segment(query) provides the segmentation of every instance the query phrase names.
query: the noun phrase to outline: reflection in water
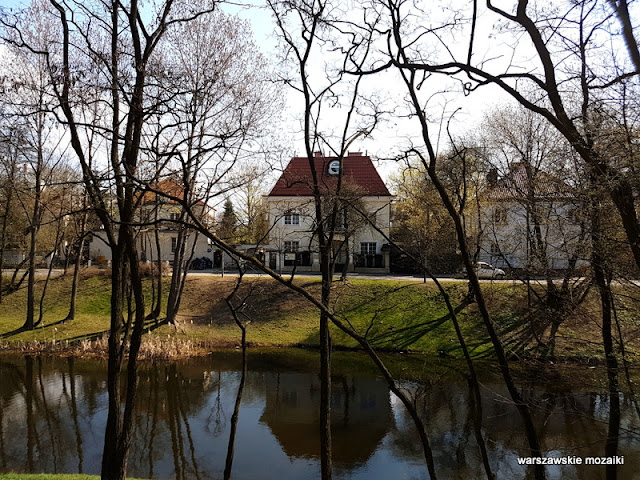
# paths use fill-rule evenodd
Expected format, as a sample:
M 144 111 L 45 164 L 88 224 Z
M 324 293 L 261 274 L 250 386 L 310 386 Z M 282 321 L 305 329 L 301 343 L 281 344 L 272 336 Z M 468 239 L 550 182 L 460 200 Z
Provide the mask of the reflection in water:
M 334 463 L 344 468 L 354 468 L 365 463 L 376 450 L 378 445 L 392 425 L 392 419 L 388 389 L 383 380 L 349 377 L 333 378 L 331 405 L 332 416 L 331 420 Z M 319 430 L 320 382 L 317 374 L 279 373 L 266 379 L 266 405 L 260 421 L 268 426 L 288 456 L 299 458 L 315 458 L 320 448 Z
M 237 393 L 232 416 L 229 437 L 223 480 L 229 480 L 232 476 L 233 459 L 235 454 L 235 442 L 240 411 L 241 407 L 242 397 L 246 380 L 247 370 L 247 358 L 246 335 L 246 331 L 243 326 L 241 326 L 243 335 L 242 336 L 242 356 L 241 377 Z
M 33 358 L 28 355 L 25 359 L 25 376 L 24 383 L 25 391 L 26 411 L 27 433 L 27 469 L 30 474 L 34 471 L 34 439 L 38 438 L 35 434 L 34 418 L 33 411 L 33 396 L 34 391 L 33 384 Z
M 75 360 L 72 356 L 67 359 L 68 367 L 68 377 L 63 373 L 62 382 L 63 393 L 65 397 L 68 406 L 71 410 L 71 415 L 74 427 L 76 440 L 76 448 L 78 463 L 78 473 L 83 473 L 83 459 L 82 436 L 79 424 L 75 383 L 74 364 Z M 67 390 L 67 377 L 69 382 L 69 390 Z
M 142 478 L 202 480 L 212 478 L 255 479 L 318 478 L 320 441 L 318 437 L 320 388 L 317 372 L 303 371 L 281 359 L 276 368 L 263 365 L 248 371 L 243 381 L 240 357 L 227 354 L 187 361 L 148 364 L 141 366 L 135 431 L 129 463 L 129 475 Z M 105 362 L 87 360 L 2 357 L 0 361 L 0 471 L 99 473 L 107 405 Z M 401 404 L 389 392 L 384 380 L 368 375 L 347 374 L 333 377 L 331 405 L 335 478 L 355 479 L 424 478 L 426 473 L 422 449 L 412 421 Z M 486 478 L 475 429 L 477 409 L 465 377 L 444 379 L 428 385 L 405 381 L 401 387 L 412 396 L 428 428 L 439 478 L 472 480 Z M 606 444 L 611 400 L 608 392 L 570 392 L 550 391 L 544 386 L 531 385 L 527 392 L 542 447 L 547 455 L 602 456 Z M 500 383 L 483 380 L 481 393 L 483 410 L 481 437 L 485 440 L 490 466 L 497 478 L 526 478 L 532 474 L 516 459 L 529 453 L 517 410 L 508 400 L 508 391 Z M 631 479 L 640 468 L 640 444 L 638 419 L 630 399 L 621 395 L 619 453 L 626 461 L 617 471 L 619 479 Z M 548 479 L 606 478 L 604 466 L 548 467 Z

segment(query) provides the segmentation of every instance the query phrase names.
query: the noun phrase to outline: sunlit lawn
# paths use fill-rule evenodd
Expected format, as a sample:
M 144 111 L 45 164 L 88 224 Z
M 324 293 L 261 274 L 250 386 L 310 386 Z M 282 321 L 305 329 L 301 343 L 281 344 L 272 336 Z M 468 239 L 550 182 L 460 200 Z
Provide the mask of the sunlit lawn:
M 15 342 L 32 341 L 36 340 L 42 342 L 70 340 L 98 334 L 107 330 L 109 325 L 110 297 L 108 287 L 108 277 L 100 275 L 81 278 L 77 300 L 77 308 L 76 321 L 61 324 L 57 323 L 66 317 L 69 307 L 69 297 L 71 286 L 71 278 L 55 278 L 50 280 L 45 299 L 43 311 L 43 322 L 38 329 L 30 332 L 22 332 L 1 340 Z M 0 311 L 0 333 L 7 333 L 19 329 L 24 323 L 26 316 L 26 310 L 27 290 L 25 281 L 19 290 L 4 297 Z M 44 283 L 40 278 L 36 284 L 36 303 L 38 304 Z M 38 308 L 36 307 L 36 322 L 38 318 Z
M 345 283 L 335 282 L 330 307 L 341 321 L 367 339 L 374 348 L 391 351 L 414 351 L 434 355 L 461 356 L 461 351 L 450 315 L 438 290 L 433 283 L 354 278 Z M 0 309 L 0 346 L 18 348 L 32 342 L 61 345 L 88 344 L 87 339 L 104 338 L 109 327 L 110 297 L 110 280 L 108 275 L 83 275 L 79 288 L 76 320 L 60 324 L 68 311 L 71 276 L 52 279 L 44 302 L 43 323 L 33 331 L 19 331 L 26 316 L 26 286 L 4 297 Z M 235 284 L 236 277 L 199 276 L 188 279 L 177 325 L 165 325 L 155 329 L 150 321 L 145 330 L 145 345 L 162 353 L 169 352 L 168 342 L 176 355 L 196 354 L 220 347 L 237 347 L 240 342 L 240 332 L 224 300 Z M 241 318 L 247 325 L 247 340 L 252 347 L 318 346 L 318 310 L 298 294 L 268 278 L 247 278 L 240 295 L 244 300 Z M 515 283 L 487 283 L 482 286 L 496 327 L 517 346 L 518 329 L 527 330 L 525 286 Z M 592 328 L 596 301 L 590 298 L 580 312 L 561 325 L 558 353 L 582 359 L 602 355 L 598 346 L 598 330 Z M 463 281 L 444 283 L 468 346 L 474 355 L 490 354 L 492 350 L 475 304 L 466 302 L 467 286 Z M 334 348 L 358 348 L 358 343 L 336 327 L 332 327 Z M 317 297 L 320 292 L 319 278 L 300 278 L 295 282 Z M 151 281 L 147 278 L 145 282 L 147 305 L 152 303 Z M 38 301 L 44 281 L 38 280 L 36 295 Z M 620 311 L 620 318 L 629 323 L 625 311 Z M 633 313 L 635 304 L 626 309 Z
M 453 353 L 459 348 L 451 317 L 439 291 L 433 284 L 410 283 L 394 281 L 381 282 L 376 280 L 353 280 L 350 285 L 346 286 L 337 299 L 336 306 L 341 317 L 348 322 L 375 347 L 393 350 L 410 350 L 434 353 L 442 352 Z M 468 342 L 480 353 L 487 348 L 484 330 L 480 328 L 475 315 L 470 318 L 470 312 L 475 312 L 475 308 L 464 300 L 467 291 L 465 284 L 448 282 L 444 285 L 449 295 L 458 321 Z M 336 331 L 334 335 L 336 342 L 355 346 L 355 342 L 344 333 Z
M 389 349 L 437 351 L 448 346 L 452 333 L 445 306 L 433 285 L 381 280 L 354 280 L 344 283 L 336 282 L 332 307 L 362 334 L 370 325 L 368 338 L 378 347 Z M 45 300 L 42 325 L 34 331 L 11 334 L 0 340 L 5 343 L 19 344 L 23 342 L 70 342 L 100 336 L 109 329 L 110 293 L 109 276 L 94 275 L 82 278 L 78 294 L 77 315 L 73 322 L 59 323 L 67 314 L 71 277 L 51 279 Z M 309 302 L 270 279 L 254 279 L 246 279 L 256 289 L 247 300 L 242 321 L 248 321 L 247 338 L 252 345 L 269 346 L 318 345 L 318 312 Z M 224 301 L 234 284 L 236 278 L 194 277 L 187 282 L 177 327 L 166 325 L 150 333 L 149 338 L 174 340 L 224 346 L 234 346 L 240 342 L 240 333 Z M 0 312 L 0 333 L 10 333 L 20 329 L 26 315 L 26 286 L 4 298 Z M 352 339 L 335 329 L 334 345 L 348 347 L 357 346 Z M 319 279 L 299 279 L 299 284 L 315 295 L 319 295 Z M 459 284 L 450 284 L 448 288 L 457 302 L 464 289 Z M 38 300 L 43 285 L 43 281 L 38 281 L 36 295 Z M 150 282 L 146 281 L 147 298 L 151 298 Z

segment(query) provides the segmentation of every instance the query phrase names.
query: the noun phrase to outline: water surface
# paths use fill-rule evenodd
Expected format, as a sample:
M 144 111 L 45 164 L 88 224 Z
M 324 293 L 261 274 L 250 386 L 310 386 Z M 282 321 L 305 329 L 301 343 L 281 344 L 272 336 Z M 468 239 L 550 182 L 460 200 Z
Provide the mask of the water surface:
M 0 357 L 0 471 L 75 473 L 99 474 L 107 410 L 106 363 L 98 360 L 27 357 Z M 236 397 L 241 378 L 240 359 L 234 352 L 183 361 L 150 363 L 141 365 L 135 432 L 128 468 L 129 475 L 142 478 L 199 480 L 223 478 Z M 239 409 L 232 470 L 233 479 L 296 479 L 319 478 L 319 420 L 320 390 L 314 353 L 291 354 L 287 351 L 264 353 L 249 351 L 249 367 Z M 338 354 L 333 358 L 339 367 L 332 381 L 332 421 L 334 477 L 338 479 L 428 479 L 421 446 L 409 415 L 375 371 L 360 367 L 366 360 L 353 354 Z M 402 384 L 413 397 L 426 422 L 439 479 L 486 479 L 473 426 L 477 420 L 470 405 L 468 381 L 461 373 L 431 374 L 427 381 L 407 380 Z M 586 387 L 568 389 L 540 380 L 526 383 L 525 394 L 534 405 L 535 426 L 546 456 L 603 456 L 608 424 L 608 394 Z M 516 459 L 529 454 L 520 418 L 499 379 L 489 375 L 482 378 L 482 431 L 491 467 L 499 478 L 528 478 L 532 473 Z M 619 479 L 640 479 L 640 424 L 630 397 L 622 395 L 620 451 L 625 463 L 617 469 Z M 548 466 L 549 479 L 605 479 L 603 466 Z

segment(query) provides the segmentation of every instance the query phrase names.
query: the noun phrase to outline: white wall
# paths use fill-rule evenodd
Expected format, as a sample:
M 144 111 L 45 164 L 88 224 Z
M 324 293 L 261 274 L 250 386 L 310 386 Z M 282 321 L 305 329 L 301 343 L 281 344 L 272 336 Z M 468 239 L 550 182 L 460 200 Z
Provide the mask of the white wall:
M 313 235 L 315 220 L 315 206 L 312 197 L 284 197 L 271 196 L 267 198 L 269 209 L 269 224 L 271 228 L 269 234 L 268 249 L 278 252 L 284 252 L 285 242 L 292 241 L 299 242 L 299 252 L 309 251 L 313 252 L 313 270 L 319 270 L 318 241 Z M 388 237 L 390 229 L 390 197 L 367 196 L 360 199 L 361 203 L 370 214 L 375 214 L 375 223 Z M 384 236 L 369 224 L 365 224 L 363 219 L 363 224 L 349 238 L 350 254 L 360 254 L 360 242 L 376 242 L 376 254 L 382 254 L 381 248 L 384 244 L 388 243 Z M 287 211 L 299 214 L 299 225 L 286 225 L 284 216 Z M 343 241 L 345 237 L 336 231 L 335 241 Z M 387 258 L 385 267 L 387 272 L 389 267 Z
M 483 232 L 480 242 L 481 251 L 479 260 L 488 262 L 499 267 L 526 268 L 529 259 L 535 262 L 528 246 L 533 241 L 534 225 L 531 219 L 527 220 L 527 213 L 525 205 L 515 201 L 487 202 L 483 208 L 481 215 Z M 581 236 L 580 226 L 571 219 L 571 210 L 576 208 L 572 203 L 558 201 L 539 204 L 540 218 L 540 228 L 543 241 L 546 245 L 547 269 L 567 269 L 569 258 L 575 253 L 579 254 L 580 259 L 578 266 L 586 265 L 587 259 L 584 250 L 584 240 Z M 506 222 L 496 222 L 494 213 L 497 208 L 506 210 Z M 493 251 L 492 244 L 499 246 L 500 255 Z M 539 268 L 545 268 L 540 265 L 533 265 Z M 529 234 L 527 234 L 527 225 L 529 225 Z

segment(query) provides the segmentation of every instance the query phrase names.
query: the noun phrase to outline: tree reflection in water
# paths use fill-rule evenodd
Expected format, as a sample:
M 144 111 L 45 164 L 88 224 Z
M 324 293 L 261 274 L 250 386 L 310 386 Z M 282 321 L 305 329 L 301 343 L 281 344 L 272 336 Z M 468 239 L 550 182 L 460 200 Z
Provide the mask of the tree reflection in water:
M 66 382 L 66 377 L 63 371 L 62 378 L 62 386 L 63 394 L 67 402 L 68 408 L 70 408 L 74 427 L 76 448 L 78 463 L 78 473 L 83 473 L 83 459 L 82 436 L 79 425 L 76 392 L 74 366 L 75 359 L 72 356 L 67 359 L 68 370 L 69 390 L 67 389 Z
M 146 364 L 140 370 L 140 389 L 129 474 L 135 477 L 161 479 L 251 478 L 278 479 L 318 477 L 319 471 L 319 381 L 316 372 L 307 370 L 299 362 L 287 363 L 286 354 L 276 362 L 257 353 L 250 355 L 251 367 L 243 377 L 241 355 L 223 354 L 180 362 Z M 78 359 L 1 358 L 0 363 L 0 463 L 2 471 L 99 473 L 107 397 L 103 362 Z M 437 471 L 440 478 L 469 480 L 487 478 L 478 441 L 479 435 L 485 441 L 490 469 L 500 478 L 527 478 L 532 473 L 517 463 L 517 457 L 529 455 L 519 416 L 501 383 L 484 377 L 481 382 L 482 422 L 477 422 L 477 411 L 467 378 L 451 376 L 425 384 L 414 381 L 402 383 L 406 392 L 410 392 L 429 430 Z M 344 369 L 333 378 L 331 403 L 335 478 L 422 478 L 425 474 L 423 453 L 412 421 L 401 404 L 389 392 L 385 382 L 371 374 L 354 375 Z M 592 392 L 584 388 L 565 391 L 558 378 L 553 389 L 542 384 L 543 374 L 538 382 L 528 385 L 526 397 L 533 407 L 535 425 L 546 456 L 603 456 L 610 426 L 610 391 Z M 630 479 L 640 468 L 640 427 L 632 398 L 620 394 L 618 454 L 625 456 L 625 464 L 616 469 L 617 479 Z M 604 466 L 571 466 L 546 470 L 550 479 L 606 478 Z M 219 433 L 215 436 L 209 417 L 220 415 Z

